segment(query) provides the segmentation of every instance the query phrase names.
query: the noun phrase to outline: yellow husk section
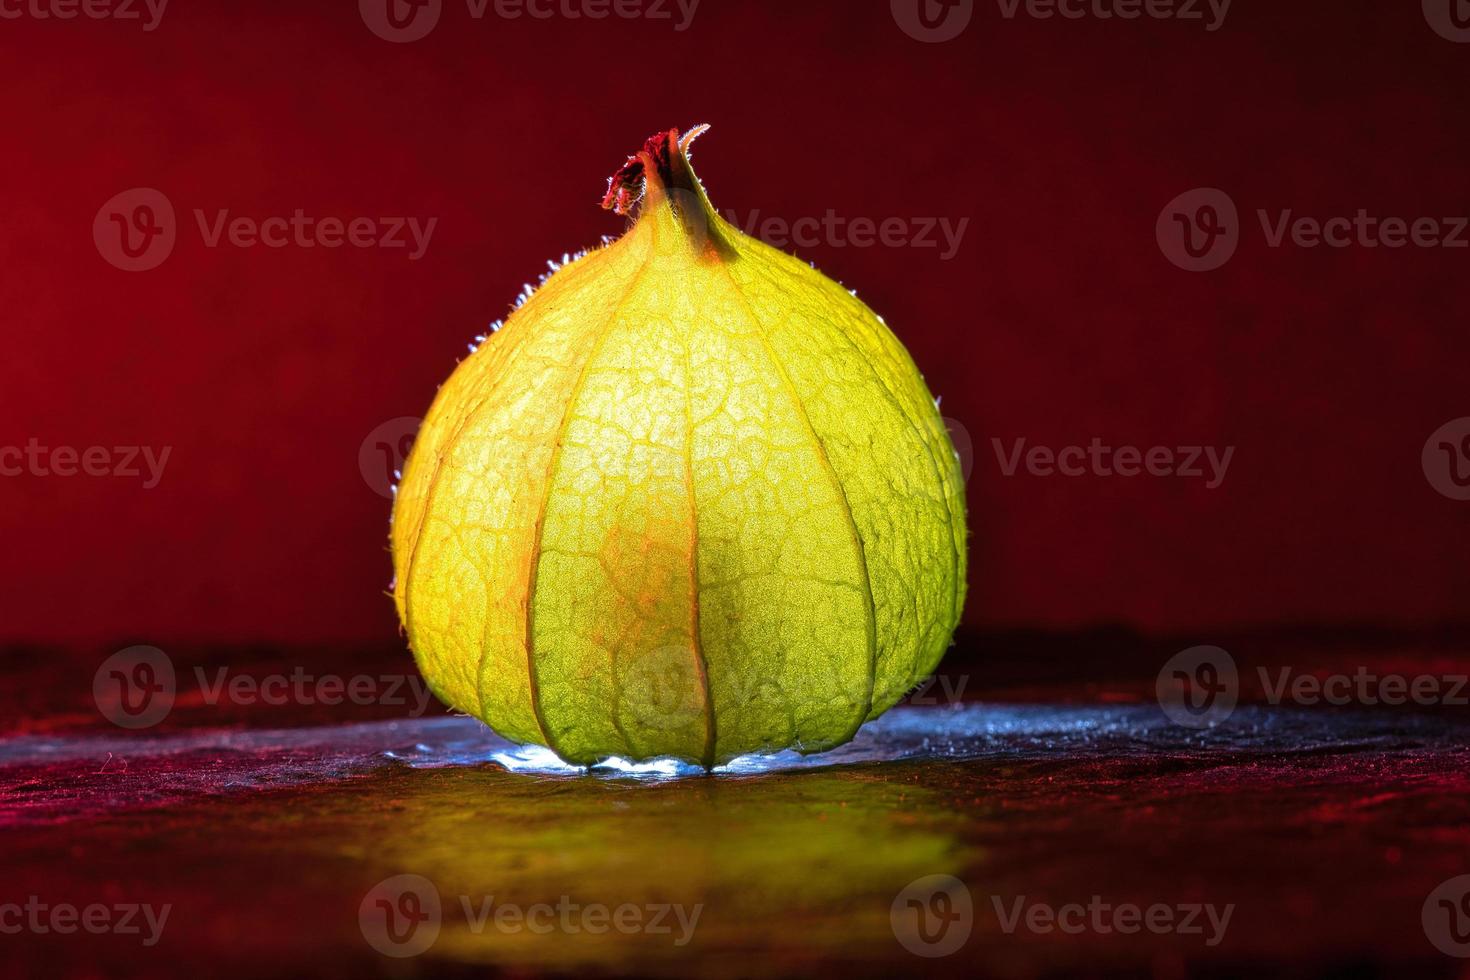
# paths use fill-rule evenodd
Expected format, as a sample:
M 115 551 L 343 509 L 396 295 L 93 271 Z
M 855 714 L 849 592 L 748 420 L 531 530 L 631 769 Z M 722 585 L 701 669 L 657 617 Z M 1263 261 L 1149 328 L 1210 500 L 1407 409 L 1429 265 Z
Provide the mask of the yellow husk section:
M 639 218 L 621 239 L 558 270 L 444 385 L 424 422 L 398 490 L 392 535 L 398 610 L 421 669 L 439 697 L 513 740 L 545 744 L 572 762 L 671 756 L 710 766 L 748 752 L 791 747 L 811 752 L 843 743 L 933 670 L 950 642 L 964 599 L 966 530 L 959 466 L 931 395 L 902 345 L 862 302 L 811 267 L 740 232 L 717 215 L 678 148 L 669 180 L 651 167 Z

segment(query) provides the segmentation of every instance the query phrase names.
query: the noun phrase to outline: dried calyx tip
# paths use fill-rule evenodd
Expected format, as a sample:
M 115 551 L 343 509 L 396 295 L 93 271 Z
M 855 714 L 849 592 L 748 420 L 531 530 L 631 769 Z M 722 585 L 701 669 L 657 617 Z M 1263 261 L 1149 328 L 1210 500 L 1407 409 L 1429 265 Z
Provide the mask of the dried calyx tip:
M 602 206 L 621 215 L 629 214 L 637 203 L 643 198 L 650 174 L 665 187 L 678 187 L 687 182 L 687 154 L 692 143 L 708 129 L 709 125 L 701 125 L 693 128 L 681 136 L 677 129 L 662 131 L 649 138 L 639 152 L 629 157 L 626 163 L 609 178 L 608 190 L 602 201 Z

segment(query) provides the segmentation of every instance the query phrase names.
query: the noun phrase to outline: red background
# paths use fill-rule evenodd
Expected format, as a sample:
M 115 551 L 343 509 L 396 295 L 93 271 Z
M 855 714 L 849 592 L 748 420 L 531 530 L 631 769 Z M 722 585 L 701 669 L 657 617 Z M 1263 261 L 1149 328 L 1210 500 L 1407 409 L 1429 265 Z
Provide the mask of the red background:
M 0 640 L 89 647 L 114 642 L 395 643 L 386 539 L 389 506 L 358 474 L 359 445 L 385 419 L 421 414 L 465 347 L 552 258 L 620 231 L 621 221 L 596 207 L 607 175 L 654 130 L 712 122 L 695 161 L 718 208 L 776 217 L 971 218 L 957 257 L 941 262 L 935 249 L 819 246 L 799 251 L 883 313 L 975 444 L 969 624 L 1064 629 L 1107 622 L 1166 632 L 1303 622 L 1427 625 L 1464 620 L 1470 507 L 1435 493 L 1418 461 L 1429 433 L 1470 411 L 1466 382 L 1469 251 L 1267 248 L 1254 209 L 1313 215 L 1448 216 L 1468 213 L 1470 50 L 1431 33 L 1416 3 L 1236 2 L 1219 32 L 1179 21 L 1006 20 L 987 2 L 958 40 L 926 45 L 903 34 L 884 2 L 704 0 L 687 32 L 666 21 L 472 20 L 457 2 L 423 41 L 390 45 L 367 30 L 353 3 L 174 1 L 153 33 L 120 21 L 0 20 L 0 181 L 6 204 L 0 228 L 0 445 L 173 447 L 161 484 L 145 491 L 135 479 L 23 476 L 0 479 L 0 534 L 5 560 Z M 1225 483 L 1213 492 L 1194 479 L 1003 476 L 990 438 L 1058 447 L 1086 443 L 1237 446 Z M 438 217 L 427 255 L 413 263 L 399 250 L 205 247 L 193 209 L 211 214 Z M 1194 275 L 1171 266 L 1155 243 L 1155 218 L 1173 196 L 1200 185 L 1224 188 L 1242 210 L 1242 246 L 1222 270 Z M 177 248 L 157 270 L 129 274 L 107 264 L 92 241 L 92 221 L 106 200 L 134 186 L 160 189 L 179 212 Z

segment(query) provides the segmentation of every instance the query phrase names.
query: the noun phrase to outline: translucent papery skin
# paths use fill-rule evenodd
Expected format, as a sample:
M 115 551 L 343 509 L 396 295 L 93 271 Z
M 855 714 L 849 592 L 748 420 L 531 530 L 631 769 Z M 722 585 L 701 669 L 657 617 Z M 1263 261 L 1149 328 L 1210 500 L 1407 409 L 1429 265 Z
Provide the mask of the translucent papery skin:
M 814 752 L 844 743 L 934 669 L 952 639 L 965 592 L 966 531 L 960 467 L 931 395 L 902 344 L 861 301 L 805 263 L 744 234 L 718 216 L 676 146 L 669 179 L 650 166 L 639 218 L 622 238 L 559 269 L 443 385 L 423 425 L 398 488 L 392 533 L 397 609 L 420 667 L 438 697 L 514 740 L 545 745 L 570 762 L 675 757 L 709 767 L 746 753 L 791 747 Z

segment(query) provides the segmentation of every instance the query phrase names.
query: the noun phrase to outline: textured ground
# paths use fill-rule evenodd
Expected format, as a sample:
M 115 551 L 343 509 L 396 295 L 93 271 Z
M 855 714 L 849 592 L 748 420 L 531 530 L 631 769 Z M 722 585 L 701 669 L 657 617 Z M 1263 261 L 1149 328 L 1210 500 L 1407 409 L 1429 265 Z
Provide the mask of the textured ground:
M 300 710 L 227 720 L 181 702 L 167 725 L 141 735 L 100 727 L 54 709 L 52 725 L 30 724 L 0 740 L 0 816 L 4 844 L 2 901 L 172 905 L 156 946 L 135 935 L 0 934 L 8 975 L 254 975 L 292 969 L 344 976 L 563 972 L 623 974 L 974 974 L 1009 977 L 1115 972 L 1154 977 L 1262 973 L 1457 976 L 1463 963 L 1434 949 L 1420 919 L 1427 896 L 1443 881 L 1470 870 L 1470 722 L 1457 712 L 1243 707 L 1213 732 L 1177 728 L 1141 696 L 1051 688 L 1051 700 L 901 706 L 837 753 L 749 762 L 717 776 L 565 772 L 534 753 L 518 752 L 462 717 L 330 721 Z M 1218 943 L 1202 934 L 1006 931 L 1002 919 L 1021 904 L 1234 905 Z M 473 911 L 485 902 L 700 907 L 690 942 L 671 934 L 474 929 Z M 952 955 L 920 959 L 901 945 L 889 912 L 903 888 L 935 873 L 963 880 L 973 908 L 969 939 Z M 403 873 L 427 878 L 442 901 L 437 938 L 416 958 L 385 958 L 368 944 L 360 911 L 375 884 Z

